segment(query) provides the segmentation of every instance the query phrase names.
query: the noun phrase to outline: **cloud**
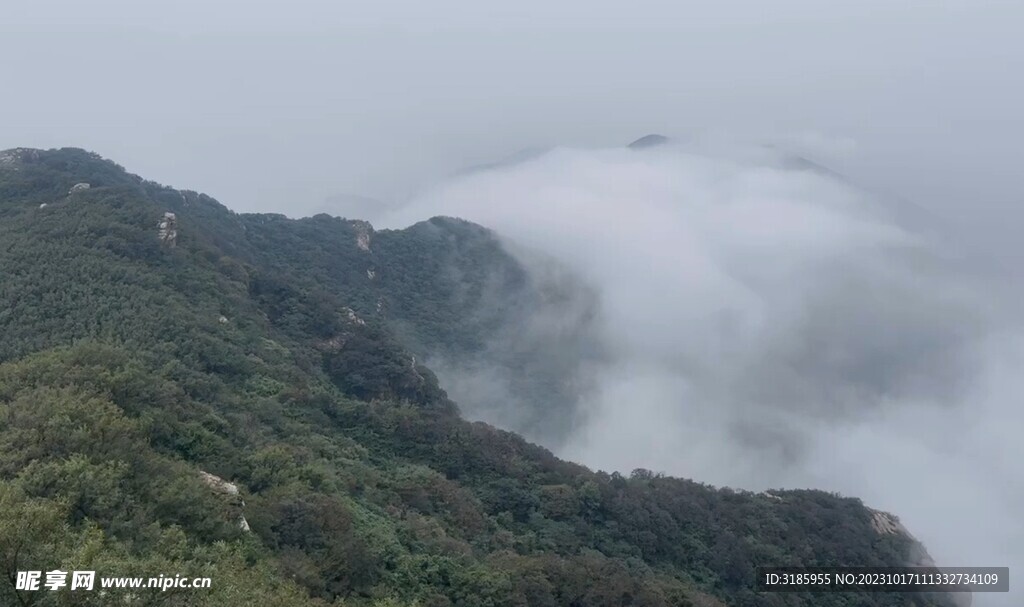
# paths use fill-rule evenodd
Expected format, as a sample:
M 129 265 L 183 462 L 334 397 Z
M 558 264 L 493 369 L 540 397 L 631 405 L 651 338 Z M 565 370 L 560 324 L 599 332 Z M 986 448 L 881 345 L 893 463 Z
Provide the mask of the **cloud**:
M 904 221 L 899 211 L 834 175 L 767 147 L 704 143 L 643 149 L 556 149 L 519 163 L 463 175 L 416 198 L 386 221 L 398 227 L 437 214 L 463 217 L 495 229 L 519 247 L 552 256 L 595 289 L 600 304 L 591 329 L 602 352 L 588 366 L 589 390 L 581 391 L 572 432 L 551 447 L 562 456 L 604 469 L 646 468 L 719 484 L 758 490 L 774 487 L 818 487 L 864 498 L 869 505 L 895 511 L 930 548 L 940 565 L 1024 565 L 1018 546 L 1024 537 L 1017 513 L 1024 507 L 1019 431 L 1024 425 L 1017 403 L 1023 387 L 1017 378 L 1023 351 L 1018 319 L 977 280 L 950 261 L 944 242 Z M 487 374 L 475 374 L 476 393 L 485 392 Z M 517 430 L 515 416 L 505 412 L 498 422 Z

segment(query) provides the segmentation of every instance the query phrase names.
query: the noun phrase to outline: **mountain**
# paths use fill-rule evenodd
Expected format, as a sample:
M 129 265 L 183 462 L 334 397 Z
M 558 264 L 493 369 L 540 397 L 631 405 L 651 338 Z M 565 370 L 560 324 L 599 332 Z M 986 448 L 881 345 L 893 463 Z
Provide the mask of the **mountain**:
M 0 603 L 4 605 L 109 605 L 162 605 L 530 606 L 908 605 L 906 596 L 889 594 L 758 594 L 753 588 L 755 567 L 765 565 L 898 565 L 925 561 L 924 549 L 890 517 L 851 498 L 806 489 L 755 495 L 637 470 L 628 476 L 589 471 L 490 424 L 468 422 L 419 355 L 471 358 L 516 324 L 517 315 L 565 304 L 566 294 L 528 277 L 492 232 L 460 220 L 440 217 L 398 231 L 375 231 L 369 223 L 320 215 L 305 219 L 234 213 L 207 196 L 150 183 L 85 150 L 13 150 L 0 153 Z M 95 570 L 98 576 L 210 576 L 210 590 L 79 592 L 14 590 L 17 571 Z M 916 605 L 946 605 L 941 597 L 918 597 Z M 492 301 L 513 302 L 508 315 Z
M 630 143 L 627 147 L 634 149 L 643 149 L 660 146 L 669 143 L 670 139 L 668 137 L 658 134 L 649 134 Z

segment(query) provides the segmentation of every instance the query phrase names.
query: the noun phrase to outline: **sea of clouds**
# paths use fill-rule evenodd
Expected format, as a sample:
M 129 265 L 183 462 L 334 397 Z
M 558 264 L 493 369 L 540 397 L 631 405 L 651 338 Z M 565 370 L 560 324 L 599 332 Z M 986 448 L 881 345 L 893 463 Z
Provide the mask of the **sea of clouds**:
M 1023 566 L 1024 513 L 1024 344 L 1020 313 L 1002 288 L 957 248 L 957 230 L 913 206 L 871 194 L 826 169 L 770 146 L 704 142 L 667 144 L 645 149 L 556 149 L 457 176 L 410 201 L 382 222 L 398 228 L 434 215 L 458 216 L 492 228 L 510 243 L 509 250 L 539 252 L 519 257 L 540 273 L 539 258 L 553 259 L 587 283 L 599 302 L 590 329 L 599 355 L 589 356 L 571 431 L 558 439 L 542 438 L 558 455 L 606 470 L 646 469 L 749 490 L 814 487 L 860 497 L 870 506 L 894 512 L 926 545 L 940 566 Z M 473 385 L 477 395 L 487 384 L 448 368 L 439 375 L 467 413 L 518 431 L 515 412 L 473 411 L 473 393 L 460 394 L 457 385 Z M 1011 596 L 975 597 L 975 605 L 994 604 Z

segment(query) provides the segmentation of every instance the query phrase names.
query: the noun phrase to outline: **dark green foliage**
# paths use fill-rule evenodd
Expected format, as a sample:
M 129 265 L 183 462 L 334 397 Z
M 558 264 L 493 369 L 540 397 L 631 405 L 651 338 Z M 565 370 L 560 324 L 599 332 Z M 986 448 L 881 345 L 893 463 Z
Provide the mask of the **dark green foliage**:
M 812 491 L 779 492 L 781 499 L 714 488 L 638 470 L 629 477 L 596 473 L 562 460 L 513 434 L 462 420 L 430 371 L 417 364 L 401 340 L 415 349 L 430 341 L 472 352 L 500 318 L 474 313 L 481 298 L 519 290 L 526 277 L 483 229 L 451 219 L 435 219 L 402 232 L 371 233 L 365 224 L 320 216 L 304 220 L 234 214 L 207 197 L 147 183 L 82 150 L 20 151 L 0 164 L 0 571 L 0 604 L 98 605 L 60 593 L 16 596 L 10 581 L 17 569 L 94 568 L 106 575 L 204 572 L 213 578 L 213 591 L 138 596 L 132 605 L 324 605 L 519 606 L 905 605 L 904 598 L 881 595 L 766 596 L 752 591 L 753 569 L 759 565 L 903 564 L 913 546 L 903 536 L 880 536 L 871 528 L 871 513 L 858 500 Z M 165 210 L 179 214 L 179 240 L 173 249 L 157 243 L 156 223 Z M 200 477 L 200 469 L 237 484 L 238 496 L 216 491 Z M 67 196 L 68 187 L 84 180 L 93 187 Z M 370 250 L 357 246 L 370 233 Z M 239 528 L 243 515 L 253 530 Z

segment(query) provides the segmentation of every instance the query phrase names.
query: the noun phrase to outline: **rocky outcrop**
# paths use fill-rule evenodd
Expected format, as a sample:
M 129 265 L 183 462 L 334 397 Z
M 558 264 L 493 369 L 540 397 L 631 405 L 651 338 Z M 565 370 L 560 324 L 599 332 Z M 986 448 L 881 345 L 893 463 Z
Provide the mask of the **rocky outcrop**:
M 354 221 L 353 223 L 356 230 L 356 244 L 359 249 L 369 252 L 371 243 L 372 227 L 368 222 L 362 221 Z
M 356 312 L 351 308 L 347 307 L 343 309 L 346 315 L 346 319 L 350 322 L 360 326 L 365 326 L 366 322 L 356 314 Z
M 897 516 L 886 512 L 869 509 L 872 515 L 871 526 L 878 535 L 900 535 L 912 541 L 912 549 L 908 559 L 907 566 L 920 567 L 935 567 L 936 564 L 924 547 L 909 531 L 901 522 Z
M 869 509 L 872 515 L 871 526 L 878 535 L 899 535 L 911 541 L 911 549 L 906 566 L 913 567 L 923 567 L 940 569 L 920 541 L 915 538 L 896 516 L 886 512 Z M 954 607 L 972 607 L 972 593 L 960 592 L 962 593 L 947 593 L 935 598 L 942 599 Z
M 80 182 L 72 186 L 69 191 L 69 195 L 84 191 L 90 189 L 91 185 L 85 182 Z
M 170 212 L 165 212 L 158 225 L 158 237 L 162 244 L 171 247 L 176 246 L 176 241 L 178 233 L 176 215 Z
M 914 538 L 902 524 L 897 517 L 889 513 L 875 510 L 871 510 L 872 516 L 872 528 L 880 535 L 902 535 L 912 538 Z
M 316 342 L 316 347 L 323 352 L 336 353 L 342 350 L 352 335 L 352 331 L 350 330 L 335 335 L 327 339 Z M 348 324 L 360 327 L 364 327 L 368 324 L 350 307 L 345 307 L 340 310 Z
M 219 477 L 210 473 L 200 470 L 199 475 L 201 481 L 217 493 L 233 498 L 237 498 L 237 504 L 240 510 L 245 508 L 245 502 L 239 497 L 240 492 L 238 486 Z M 251 529 L 244 515 L 240 511 L 237 522 L 239 528 L 246 532 L 250 532 Z
M 3 168 L 16 171 L 19 170 L 19 164 L 38 160 L 40 156 L 40 150 L 29 148 L 15 148 L 6 150 L 0 151 L 0 168 Z
M 236 485 L 210 473 L 200 470 L 199 473 L 200 478 L 205 484 L 219 493 L 227 495 L 239 495 L 239 489 Z
M 315 343 L 317 348 L 322 351 L 332 353 L 338 353 L 345 345 L 349 336 L 342 334 Z

